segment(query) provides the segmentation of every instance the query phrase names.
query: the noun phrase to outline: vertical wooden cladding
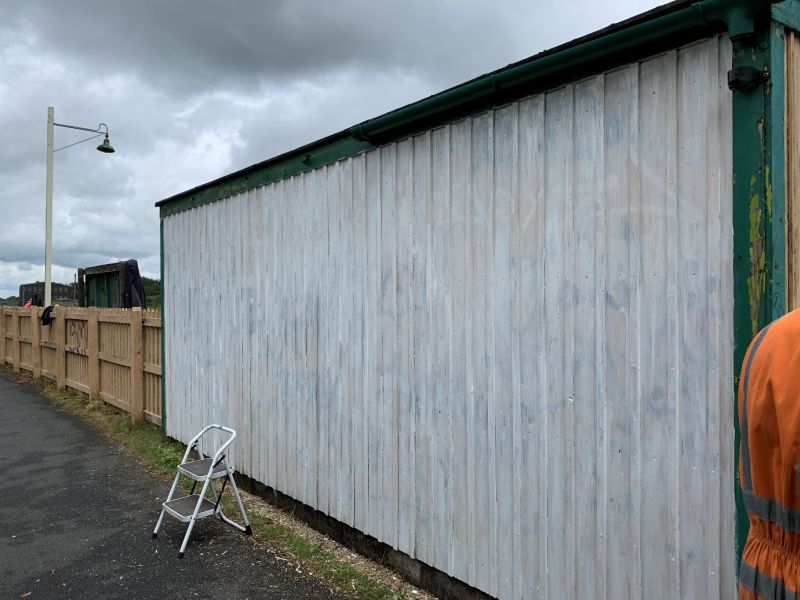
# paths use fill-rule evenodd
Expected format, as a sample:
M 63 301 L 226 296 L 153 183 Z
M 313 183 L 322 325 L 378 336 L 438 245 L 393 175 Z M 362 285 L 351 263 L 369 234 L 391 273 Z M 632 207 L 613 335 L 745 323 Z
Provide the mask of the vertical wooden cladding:
M 731 597 L 734 592 L 732 477 L 732 333 L 731 100 L 724 79 L 730 64 L 730 41 L 720 36 L 539 95 L 224 200 L 164 218 L 164 245 L 168 434 L 186 441 L 207 422 L 225 422 L 237 428 L 236 466 L 249 475 L 499 598 L 596 597 Z
M 786 133 L 785 144 L 786 162 L 787 274 L 788 310 L 800 308 L 800 33 L 787 29 L 785 40 L 785 67 L 786 71 L 785 84 L 785 111 Z

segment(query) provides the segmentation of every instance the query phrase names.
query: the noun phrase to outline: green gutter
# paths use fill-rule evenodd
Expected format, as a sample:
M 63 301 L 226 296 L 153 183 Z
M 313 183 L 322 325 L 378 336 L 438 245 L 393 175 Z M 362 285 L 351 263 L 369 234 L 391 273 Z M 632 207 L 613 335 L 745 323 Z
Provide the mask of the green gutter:
M 312 144 L 204 185 L 161 201 L 156 204 L 160 209 L 161 218 L 259 187 L 267 184 L 359 153 L 374 147 L 372 144 L 353 139 L 343 133 L 327 138 L 324 144 Z
M 727 30 L 733 39 L 754 32 L 754 17 L 770 5 L 770 0 L 703 0 L 692 4 L 681 2 L 670 4 L 620 24 L 450 89 L 382 116 L 368 120 L 337 134 L 164 200 L 158 203 L 163 217 L 249 190 L 298 173 L 324 165 L 467 115 L 643 58 L 715 33 Z
M 602 70 L 609 60 L 621 58 L 628 63 L 645 48 L 648 54 L 653 53 L 661 46 L 669 46 L 676 36 L 690 33 L 697 37 L 727 28 L 732 38 L 754 33 L 753 18 L 770 3 L 753 1 L 705 0 L 672 13 L 649 20 L 633 27 L 616 31 L 584 42 L 487 75 L 424 100 L 355 126 L 349 130 L 354 138 L 378 143 L 421 130 L 441 120 L 442 116 L 457 117 L 472 111 L 476 107 L 490 106 L 509 97 L 519 96 L 518 91 L 529 93 L 544 86 L 551 87 L 576 78 L 576 74 Z

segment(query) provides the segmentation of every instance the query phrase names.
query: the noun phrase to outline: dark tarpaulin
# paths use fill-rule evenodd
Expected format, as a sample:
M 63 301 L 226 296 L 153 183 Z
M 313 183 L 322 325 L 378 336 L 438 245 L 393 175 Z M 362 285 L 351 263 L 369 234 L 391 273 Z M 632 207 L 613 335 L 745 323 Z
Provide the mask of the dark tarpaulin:
M 124 262 L 126 271 L 125 284 L 122 301 L 125 308 L 139 307 L 146 308 L 146 299 L 142 280 L 139 272 L 137 260 L 132 259 Z

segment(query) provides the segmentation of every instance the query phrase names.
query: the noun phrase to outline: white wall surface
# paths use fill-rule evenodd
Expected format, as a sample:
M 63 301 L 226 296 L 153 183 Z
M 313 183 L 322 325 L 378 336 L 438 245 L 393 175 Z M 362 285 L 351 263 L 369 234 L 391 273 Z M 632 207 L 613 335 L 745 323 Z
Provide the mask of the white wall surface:
M 223 422 L 237 428 L 236 469 L 499 598 L 714 598 L 734 595 L 731 141 L 731 99 L 724 80 L 732 52 L 727 38 L 715 38 L 484 113 L 255 190 L 164 219 L 167 433 L 185 441 L 208 422 Z

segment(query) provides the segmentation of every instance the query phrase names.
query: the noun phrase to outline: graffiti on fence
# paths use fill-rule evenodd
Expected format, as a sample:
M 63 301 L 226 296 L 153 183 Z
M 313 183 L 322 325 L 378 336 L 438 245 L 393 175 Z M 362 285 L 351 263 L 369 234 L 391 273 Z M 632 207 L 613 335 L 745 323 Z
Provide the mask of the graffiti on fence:
M 66 319 L 66 333 L 67 331 L 66 345 L 73 346 L 84 348 L 88 347 L 88 342 L 87 321 L 83 320 L 78 320 Z

